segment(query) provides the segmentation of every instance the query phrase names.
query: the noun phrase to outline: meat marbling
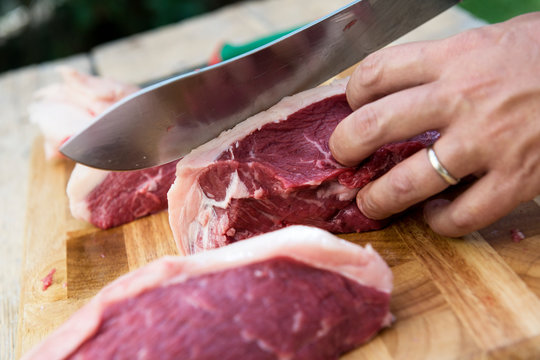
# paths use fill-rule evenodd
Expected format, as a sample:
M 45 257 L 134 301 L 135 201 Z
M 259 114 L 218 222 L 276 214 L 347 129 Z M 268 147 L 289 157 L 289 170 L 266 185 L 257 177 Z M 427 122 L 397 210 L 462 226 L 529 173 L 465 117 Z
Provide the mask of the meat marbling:
M 383 146 L 357 167 L 344 167 L 336 162 L 329 151 L 328 140 L 335 126 L 351 112 L 344 93 L 347 80 L 338 80 L 329 85 L 316 88 L 285 98 L 273 107 L 250 118 L 193 151 L 178 163 L 175 182 L 169 192 L 169 219 L 179 250 L 187 254 L 221 246 L 259 234 L 295 224 L 312 225 L 335 233 L 358 232 L 382 228 L 386 222 L 371 220 L 362 215 L 353 201 L 360 187 L 380 176 L 400 161 L 434 141 L 439 134 L 428 132 L 408 141 Z
M 320 229 L 302 226 L 293 226 L 221 248 L 186 257 L 165 257 L 122 277 L 111 283 L 51 335 L 27 354 L 23 359 L 198 359 L 291 359 L 328 360 L 333 359 L 367 341 L 383 327 L 390 324 L 389 302 L 392 285 L 392 273 L 382 258 L 368 245 L 364 248 L 336 237 Z

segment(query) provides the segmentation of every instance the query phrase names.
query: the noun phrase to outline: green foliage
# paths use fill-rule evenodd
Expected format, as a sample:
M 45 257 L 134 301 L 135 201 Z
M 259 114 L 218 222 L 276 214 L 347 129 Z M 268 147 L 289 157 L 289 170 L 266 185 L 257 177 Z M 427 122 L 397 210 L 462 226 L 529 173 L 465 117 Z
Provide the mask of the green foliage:
M 54 17 L 46 23 L 29 26 L 24 32 L 0 44 L 0 72 L 29 64 L 41 62 L 82 52 L 87 52 L 97 45 L 147 30 L 175 22 L 216 9 L 239 0 L 90 0 L 65 0 L 55 10 Z
M 196 1 L 158 1 L 146 0 L 145 2 L 147 7 L 151 10 L 153 17 L 152 22 L 158 26 L 167 24 L 178 21 L 177 14 L 181 14 L 185 17 L 190 17 L 199 14 L 204 13 L 206 5 L 202 2 Z
M 540 0 L 464 0 L 460 5 L 460 6 L 476 16 L 490 23 L 502 22 L 518 15 L 536 11 L 540 11 Z
M 25 65 L 49 60 L 91 50 L 96 45 L 150 29 L 179 21 L 240 0 L 77 0 L 61 1 L 56 9 L 53 18 L 46 23 L 30 26 L 17 36 L 0 43 L 0 72 Z M 465 0 L 459 5 L 477 16 L 491 23 L 503 21 L 520 14 L 533 11 L 540 11 L 540 0 Z M 19 0 L 20 4 L 30 6 L 36 0 Z

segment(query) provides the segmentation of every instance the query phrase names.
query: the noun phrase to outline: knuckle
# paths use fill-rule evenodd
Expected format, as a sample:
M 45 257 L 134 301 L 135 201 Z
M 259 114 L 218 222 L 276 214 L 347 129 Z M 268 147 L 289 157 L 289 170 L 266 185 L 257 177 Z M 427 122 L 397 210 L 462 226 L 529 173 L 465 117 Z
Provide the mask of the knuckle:
M 389 179 L 388 179 L 392 192 L 399 196 L 409 195 L 416 190 L 412 177 L 409 171 L 405 170 L 408 167 L 402 166 L 394 170 L 401 170 L 399 171 L 390 171 L 388 174 Z
M 441 105 L 438 109 L 441 115 L 450 119 L 457 119 L 464 114 L 473 114 L 476 110 L 475 108 L 477 103 L 474 92 L 477 88 L 472 79 L 466 79 L 459 82 L 446 82 L 444 89 L 441 85 L 433 86 L 433 91 L 429 94 L 430 98 L 429 101 L 433 101 L 436 100 Z
M 449 96 L 449 91 L 448 84 L 442 84 L 439 82 L 434 82 L 430 84 L 429 91 L 424 93 L 424 99 L 426 103 L 430 103 L 441 104 L 446 105 L 445 102 Z M 440 109 L 440 107 L 437 107 L 437 111 L 442 111 L 446 109 Z
M 366 216 L 373 218 L 382 218 L 387 216 L 404 210 L 418 200 L 422 198 L 416 179 L 412 170 L 408 167 L 401 166 L 401 170 L 394 168 L 386 174 L 380 179 L 376 181 L 376 186 L 372 183 L 360 191 L 359 196 L 359 200 L 361 200 L 362 208 Z
M 365 141 L 373 140 L 377 137 L 380 131 L 380 114 L 379 110 L 372 104 L 368 104 L 355 111 L 353 118 L 351 131 L 355 136 L 359 136 Z
M 330 139 L 329 144 L 333 155 L 340 163 L 352 166 L 373 152 L 378 145 L 377 143 L 380 132 L 378 111 L 370 104 L 359 109 L 354 112 L 340 123 L 339 123 Z
M 452 228 L 449 231 L 449 235 L 461 235 L 469 232 L 475 229 L 475 225 L 480 217 L 481 215 L 476 207 L 471 205 L 459 207 L 459 211 L 452 211 L 449 215 L 449 222 Z
M 472 48 L 476 47 L 481 38 L 485 36 L 482 29 L 478 27 L 478 29 L 469 30 L 458 34 L 454 37 L 452 42 L 461 48 L 466 49 Z
M 516 172 L 515 180 L 513 183 L 513 189 L 524 189 L 521 184 L 525 184 L 525 191 L 517 191 L 516 196 L 520 198 L 523 202 L 529 200 L 540 193 L 540 154 L 537 153 L 527 157 L 521 161 L 522 165 Z M 531 179 L 537 179 L 537 181 L 531 181 Z
M 454 52 L 456 47 L 464 51 L 477 49 L 488 46 L 496 45 L 504 41 L 508 38 L 509 32 L 505 31 L 499 27 L 495 25 L 496 26 L 481 27 L 462 32 L 449 39 L 449 44 L 451 45 L 448 49 L 450 55 Z
M 390 170 L 387 174 L 390 193 L 391 193 L 395 203 L 398 204 L 402 203 L 407 204 L 410 200 L 416 196 L 418 188 L 417 188 L 414 175 L 408 167 L 402 162 L 401 166 L 395 167 L 392 172 Z
M 469 40 L 468 41 L 472 46 L 476 46 L 481 43 L 487 42 L 489 41 L 490 42 L 494 40 L 494 36 L 493 38 L 494 33 L 491 28 L 484 27 L 480 27 L 467 32 L 464 34 L 465 40 Z
M 381 79 L 383 75 L 383 71 L 382 56 L 378 52 L 369 55 L 360 63 L 353 75 L 354 81 L 363 86 L 372 86 L 378 83 Z

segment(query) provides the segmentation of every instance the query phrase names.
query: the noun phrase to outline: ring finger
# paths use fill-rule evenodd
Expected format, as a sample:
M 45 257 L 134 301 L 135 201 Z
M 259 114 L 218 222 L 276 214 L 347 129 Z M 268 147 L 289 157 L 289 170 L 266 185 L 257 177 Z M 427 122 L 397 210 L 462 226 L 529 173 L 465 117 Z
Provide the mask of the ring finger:
M 427 150 L 423 149 L 397 165 L 380 178 L 367 185 L 358 192 L 357 199 L 358 205 L 363 214 L 372 219 L 382 219 L 399 212 L 444 190 L 450 185 L 436 171 L 428 159 Z M 480 159 L 461 154 L 461 156 L 455 156 L 454 147 L 447 145 L 452 137 L 444 136 L 432 146 L 439 161 L 453 177 L 460 178 L 470 174 L 482 168 Z
M 343 164 L 351 166 L 357 164 L 371 154 L 378 148 L 388 143 L 405 140 L 429 130 L 440 129 L 446 127 L 452 118 L 452 114 L 447 105 L 445 92 L 438 83 L 430 83 L 390 94 L 355 111 L 339 123 L 330 138 L 329 145 L 335 159 Z

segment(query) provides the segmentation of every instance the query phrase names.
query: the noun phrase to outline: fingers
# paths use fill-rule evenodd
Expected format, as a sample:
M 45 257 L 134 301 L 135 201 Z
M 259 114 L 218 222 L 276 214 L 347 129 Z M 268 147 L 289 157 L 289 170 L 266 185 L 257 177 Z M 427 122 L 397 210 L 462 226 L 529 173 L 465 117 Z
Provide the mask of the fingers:
M 425 151 L 420 151 L 397 165 L 390 171 L 378 179 L 362 188 L 357 195 L 357 204 L 361 212 L 370 219 L 383 219 L 391 215 L 402 211 L 414 204 L 427 198 L 433 194 L 440 192 L 448 186 L 442 179 L 436 177 L 438 175 L 428 168 L 427 155 Z
M 362 213 L 369 218 L 376 219 L 382 219 L 402 211 L 415 204 L 428 198 L 449 186 L 435 170 L 431 165 L 428 158 L 426 149 L 418 152 L 397 165 L 380 178 L 370 183 L 360 190 L 357 196 L 357 204 Z M 433 147 L 439 160 L 452 176 L 460 178 L 470 174 L 482 167 L 482 158 L 477 158 L 471 161 L 471 157 L 455 156 L 457 153 L 450 136 L 439 140 Z M 460 154 L 467 153 L 466 149 L 462 148 Z
M 452 108 L 444 105 L 446 101 L 437 83 L 432 83 L 398 92 L 387 96 L 360 108 L 339 123 L 330 138 L 329 144 L 332 154 L 337 161 L 348 166 L 353 166 L 371 154 L 378 148 L 385 144 L 413 137 L 428 130 L 439 129 L 446 125 L 448 121 L 448 109 Z
M 453 237 L 458 237 L 487 226 L 505 215 L 518 205 L 517 201 L 517 197 L 508 190 L 508 184 L 498 176 L 493 173 L 488 173 L 470 188 L 451 202 L 446 200 L 433 200 L 428 202 L 424 209 L 424 217 L 431 228 L 436 232 L 442 235 Z
M 441 137 L 434 146 L 438 159 L 453 177 L 461 178 L 469 174 L 481 174 L 481 179 L 452 202 L 436 201 L 426 207 L 426 219 L 435 231 L 448 236 L 459 236 L 491 223 L 511 210 L 519 201 L 538 194 L 536 170 L 538 165 L 538 127 L 533 126 L 538 110 L 531 94 L 538 94 L 538 87 L 525 75 L 537 71 L 536 63 L 528 61 L 536 44 L 530 47 L 534 26 L 516 23 L 511 26 L 491 27 L 466 33 L 440 42 L 420 43 L 385 49 L 367 57 L 354 72 L 347 89 L 347 98 L 354 112 L 339 124 L 330 138 L 330 149 L 335 159 L 345 165 L 353 166 L 387 143 L 406 139 L 429 130 L 439 130 Z M 357 201 L 359 208 L 368 217 L 381 220 L 441 191 L 448 185 L 432 166 L 424 149 L 397 165 L 387 173 L 358 192 Z M 508 62 L 508 53 L 523 54 Z M 524 36 L 518 36 L 518 25 Z
M 442 98 L 436 98 L 437 88 L 435 81 L 440 73 L 439 64 L 438 42 L 419 42 L 382 49 L 363 60 L 355 70 L 348 84 L 347 95 L 350 106 L 357 110 L 338 125 L 330 139 L 330 148 L 337 161 L 350 166 L 355 165 L 385 143 L 405 139 L 436 127 L 443 118 L 438 116 L 445 107 L 441 102 Z M 427 83 L 431 85 L 418 86 Z
M 435 42 L 419 42 L 385 48 L 366 57 L 357 67 L 353 73 L 349 82 L 346 93 L 350 106 L 355 109 L 384 95 L 433 81 L 437 79 L 439 70 L 435 67 L 440 63 L 434 59 L 437 55 Z

